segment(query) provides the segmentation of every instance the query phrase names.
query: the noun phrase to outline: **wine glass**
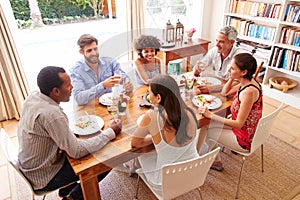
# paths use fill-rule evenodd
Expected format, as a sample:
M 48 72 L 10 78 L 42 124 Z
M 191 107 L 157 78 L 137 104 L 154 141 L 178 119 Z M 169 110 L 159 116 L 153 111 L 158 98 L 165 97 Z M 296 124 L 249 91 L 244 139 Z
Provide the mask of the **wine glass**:
M 114 117 L 113 118 L 113 119 L 117 119 L 118 109 L 117 105 L 115 104 L 109 104 L 111 105 L 107 105 L 107 109 L 109 114 Z
M 199 66 L 200 74 L 199 73 L 200 77 L 202 77 L 204 72 L 206 68 L 206 64 L 205 63 L 201 63 L 201 61 L 198 66 Z

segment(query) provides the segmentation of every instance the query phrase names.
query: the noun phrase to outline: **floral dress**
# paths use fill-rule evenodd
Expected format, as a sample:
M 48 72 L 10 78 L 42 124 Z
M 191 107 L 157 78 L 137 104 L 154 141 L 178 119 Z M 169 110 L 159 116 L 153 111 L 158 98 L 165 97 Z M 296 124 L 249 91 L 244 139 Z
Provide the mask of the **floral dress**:
M 240 146 L 245 149 L 250 150 L 251 144 L 259 121 L 262 116 L 263 103 L 262 101 L 263 97 L 261 88 L 259 88 L 252 84 L 250 84 L 246 86 L 242 88 L 241 87 L 235 96 L 234 96 L 231 108 L 232 120 L 236 120 L 239 111 L 240 105 L 239 95 L 242 91 L 248 87 L 254 87 L 258 90 L 259 90 L 260 95 L 258 99 L 253 105 L 249 114 L 244 124 L 241 129 L 234 128 L 232 129 L 237 138 L 237 140 Z

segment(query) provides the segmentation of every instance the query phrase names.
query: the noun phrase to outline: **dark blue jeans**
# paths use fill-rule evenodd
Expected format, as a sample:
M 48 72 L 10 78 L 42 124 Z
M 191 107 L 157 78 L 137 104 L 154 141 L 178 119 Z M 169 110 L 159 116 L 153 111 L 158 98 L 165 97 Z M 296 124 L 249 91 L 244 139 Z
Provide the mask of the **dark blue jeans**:
M 63 166 L 50 182 L 49 182 L 47 186 L 40 190 L 42 190 L 51 191 L 62 187 L 65 186 L 66 186 L 79 180 L 79 177 L 76 175 L 67 159 L 66 158 Z M 80 184 L 79 182 L 72 190 L 70 193 L 70 196 L 75 200 L 84 200 L 83 195 Z M 98 182 L 105 178 L 110 171 L 106 171 L 108 172 L 103 173 L 98 176 Z

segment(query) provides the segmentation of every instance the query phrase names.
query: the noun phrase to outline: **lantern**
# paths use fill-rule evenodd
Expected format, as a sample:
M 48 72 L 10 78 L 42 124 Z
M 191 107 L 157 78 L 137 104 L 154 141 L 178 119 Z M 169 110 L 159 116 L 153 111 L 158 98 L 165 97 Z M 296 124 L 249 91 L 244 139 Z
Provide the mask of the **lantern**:
M 179 18 L 177 23 L 176 23 L 175 38 L 176 41 L 179 41 L 183 39 L 184 32 L 184 28 L 183 24 L 179 21 Z
M 173 42 L 175 41 L 174 34 L 175 34 L 174 31 L 175 28 L 174 27 L 171 23 L 169 19 L 164 30 L 163 31 L 163 38 L 164 38 L 166 42 Z

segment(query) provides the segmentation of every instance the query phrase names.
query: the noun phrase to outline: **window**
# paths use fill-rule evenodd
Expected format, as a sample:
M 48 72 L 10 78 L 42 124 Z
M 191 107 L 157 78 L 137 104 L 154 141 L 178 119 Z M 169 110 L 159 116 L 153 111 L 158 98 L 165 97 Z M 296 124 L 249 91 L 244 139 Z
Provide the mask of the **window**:
M 145 16 L 144 14 L 145 22 L 145 26 L 148 28 L 163 28 L 166 24 L 169 19 L 174 26 L 178 20 L 186 27 L 188 28 L 193 25 L 189 19 L 191 19 L 191 15 L 194 3 L 194 0 L 144 0 L 145 10 Z

